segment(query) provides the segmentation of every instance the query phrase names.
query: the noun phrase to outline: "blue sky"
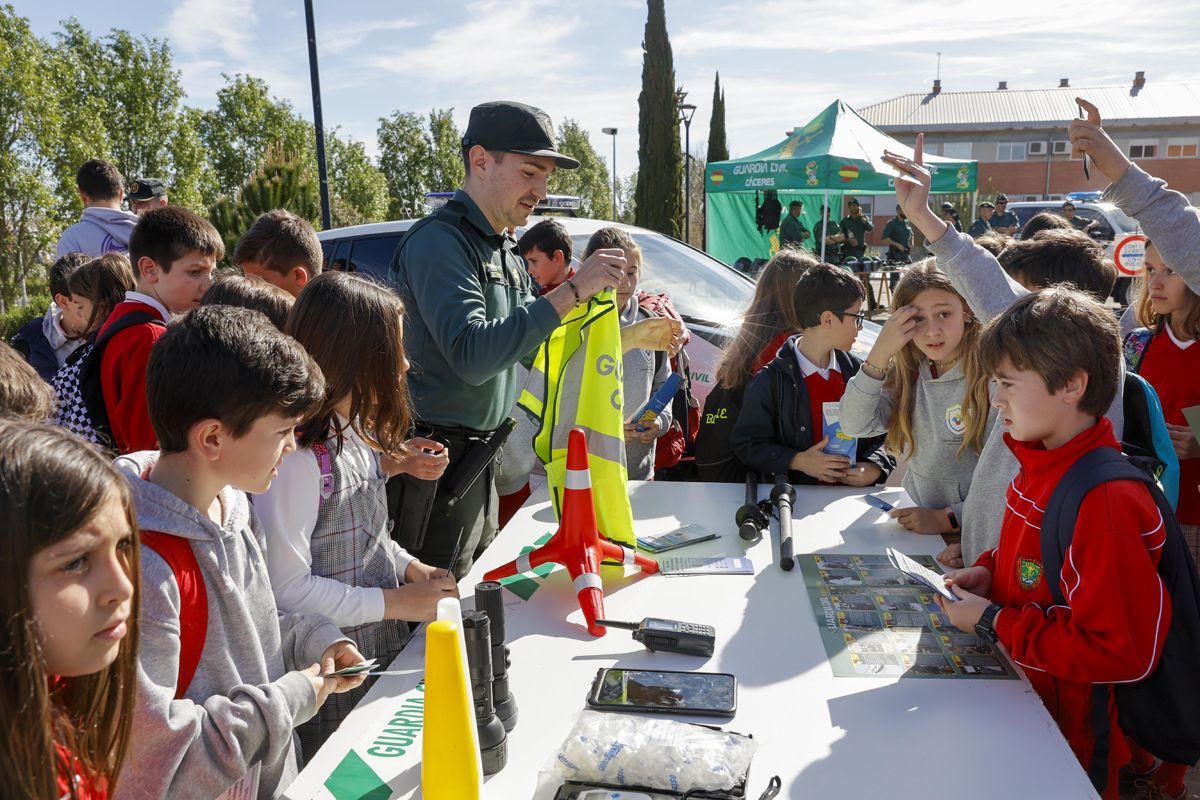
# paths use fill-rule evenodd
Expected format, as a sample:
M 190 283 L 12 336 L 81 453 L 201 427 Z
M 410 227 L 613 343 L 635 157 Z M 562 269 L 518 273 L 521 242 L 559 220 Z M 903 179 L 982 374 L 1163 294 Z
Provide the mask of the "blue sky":
M 1200 29 L 1200 3 L 1145 0 L 1136 4 L 1136 20 L 1128 2 L 1047 3 L 1042 0 L 993 0 L 987 3 L 934 0 L 822 0 L 777 3 L 770 0 L 667 0 L 667 20 L 675 57 L 676 78 L 698 108 L 691 126 L 692 152 L 701 152 L 707 137 L 714 73 L 719 69 L 726 96 L 728 140 L 734 158 L 765 149 L 839 97 L 856 107 L 931 87 L 941 50 L 941 77 L 946 91 L 992 89 L 1003 79 L 1011 89 L 1052 87 L 1065 76 L 1076 86 L 1129 85 L 1136 70 L 1145 70 L 1149 81 L 1200 81 L 1200 62 L 1183 56 L 1195 52 L 1195 32 Z M 623 176 L 635 168 L 645 0 L 437 0 L 430 2 L 367 0 L 315 0 L 325 123 L 359 139 L 374 153 L 377 119 L 396 110 L 424 112 L 450 106 L 461 129 L 473 104 L 492 99 L 517 99 L 545 108 L 556 122 L 569 116 L 582 124 L 605 160 L 611 159 L 612 140 L 600 128 L 617 126 L 617 169 Z M 290 100 L 301 114 L 312 117 L 302 0 L 178 0 L 132 3 L 71 0 L 49 3 L 20 0 L 14 5 L 40 36 L 49 37 L 71 15 L 98 36 L 115 27 L 169 41 L 191 105 L 211 107 L 224 73 L 248 73 L 267 80 L 276 95 Z

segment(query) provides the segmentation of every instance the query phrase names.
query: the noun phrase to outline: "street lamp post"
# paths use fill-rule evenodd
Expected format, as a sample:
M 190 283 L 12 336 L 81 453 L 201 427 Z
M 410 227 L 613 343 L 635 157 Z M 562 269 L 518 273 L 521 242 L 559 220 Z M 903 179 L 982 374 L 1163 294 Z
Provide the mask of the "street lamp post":
M 601 129 L 604 134 L 612 136 L 612 143 L 613 153 L 611 169 L 612 169 L 612 210 L 613 222 L 617 221 L 617 182 L 616 159 L 616 136 L 619 130 L 615 127 L 605 127 Z
M 685 145 L 684 149 L 685 161 L 685 215 L 684 242 L 690 241 L 690 122 L 697 108 L 694 104 L 679 103 L 680 120 L 685 124 Z

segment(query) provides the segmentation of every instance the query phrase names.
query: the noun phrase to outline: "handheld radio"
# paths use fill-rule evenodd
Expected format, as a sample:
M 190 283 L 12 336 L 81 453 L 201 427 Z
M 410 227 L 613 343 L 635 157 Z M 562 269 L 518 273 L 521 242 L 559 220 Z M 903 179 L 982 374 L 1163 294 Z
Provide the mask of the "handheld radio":
M 687 655 L 712 656 L 715 646 L 715 630 L 712 626 L 688 623 L 660 618 L 644 618 L 640 623 L 603 620 L 596 620 L 599 625 L 633 631 L 633 639 L 642 643 L 648 650 L 677 653 Z

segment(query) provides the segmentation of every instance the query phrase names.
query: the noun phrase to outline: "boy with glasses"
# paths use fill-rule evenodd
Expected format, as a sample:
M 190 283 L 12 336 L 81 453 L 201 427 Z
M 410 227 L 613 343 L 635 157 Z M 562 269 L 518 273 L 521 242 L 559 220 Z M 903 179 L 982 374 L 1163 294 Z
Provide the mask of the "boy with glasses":
M 830 440 L 824 429 L 823 409 L 826 403 L 839 404 L 848 379 L 857 373 L 863 361 L 848 353 L 863 325 L 865 290 L 855 276 L 841 269 L 824 264 L 810 268 L 796 283 L 794 305 L 799 310 L 802 333 L 792 336 L 779 350 L 774 359 L 751 380 L 730 439 L 731 450 L 743 464 L 765 475 L 786 475 L 792 484 L 837 483 L 854 486 L 865 486 L 885 481 L 896 462 L 883 448 L 883 436 L 857 440 L 857 461 L 825 452 Z

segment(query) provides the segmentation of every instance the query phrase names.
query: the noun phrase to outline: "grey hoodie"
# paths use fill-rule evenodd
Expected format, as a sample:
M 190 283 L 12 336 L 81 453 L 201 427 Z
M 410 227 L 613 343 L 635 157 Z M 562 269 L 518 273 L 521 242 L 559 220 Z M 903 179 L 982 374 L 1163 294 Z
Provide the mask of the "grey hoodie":
M 1166 265 L 1183 278 L 1192 292 L 1200 294 L 1200 209 L 1191 206 L 1185 196 L 1167 188 L 1166 182 L 1150 175 L 1133 163 L 1121 178 L 1105 190 L 1105 198 L 1136 219 L 1155 246 Z M 1121 317 L 1121 332 L 1123 337 L 1136 326 L 1132 303 Z
M 976 466 L 975 473 L 961 516 L 963 557 L 965 564 L 972 565 L 981 554 L 997 546 L 1007 505 L 1007 488 L 1020 469 L 1016 457 L 1003 441 L 1004 427 L 996 423 L 992 428 Z M 1028 291 L 1009 277 L 992 254 L 975 243 L 971 237 L 948 227 L 946 233 L 937 241 L 926 245 L 979 320 L 987 324 Z M 1123 431 L 1123 410 L 1124 358 L 1118 353 L 1120 371 L 1116 397 L 1105 416 L 1112 422 L 1114 434 L 1119 440 Z
M 94 257 L 98 257 L 110 252 L 127 253 L 130 236 L 138 220 L 138 215 L 118 209 L 90 207 L 84 209 L 81 220 L 67 228 L 60 237 L 57 247 L 57 258 L 71 252 L 81 252 Z
M 933 379 L 928 363 L 922 363 L 915 390 L 912 418 L 913 437 L 917 443 L 916 452 L 908 458 L 908 468 L 903 480 L 904 489 L 917 506 L 938 509 L 949 507 L 962 520 L 964 502 L 980 455 L 968 446 L 960 452 L 965 428 L 962 406 L 967 387 L 961 363 L 954 366 L 943 375 Z M 840 405 L 841 425 L 847 435 L 857 438 L 885 435 L 894 407 L 894 396 L 884 389 L 884 383 L 860 371 L 849 380 Z M 988 427 L 994 426 L 995 412 L 989 414 Z
M 297 775 L 298 752 L 292 728 L 314 716 L 316 696 L 308 677 L 294 671 L 314 664 L 331 644 L 346 639 L 330 620 L 316 615 L 278 614 L 263 555 L 263 534 L 244 493 L 227 487 L 220 495 L 225 521 L 219 528 L 207 516 L 174 495 L 140 477 L 157 461 L 158 452 L 146 451 L 118 458 L 116 463 L 130 481 L 140 527 L 190 539 L 207 589 L 208 624 L 203 653 L 184 699 L 174 701 L 179 665 L 180 594 L 171 568 L 148 546 L 141 549 L 141 643 L 138 658 L 138 693 L 131 749 L 117 788 L 116 798 L 216 797 L 261 761 L 259 799 L 273 798 L 287 787 Z
M 640 411 L 654 394 L 671 376 L 670 362 L 665 353 L 660 354 L 656 351 L 635 348 L 625 352 L 623 356 L 623 413 L 627 420 Z M 629 480 L 649 480 L 653 478 L 655 458 L 655 443 L 646 444 L 636 439 L 630 439 L 625 442 L 627 472 Z M 625 328 L 641 320 L 653 318 L 651 314 L 640 308 L 635 298 L 629 301 L 629 306 L 620 313 L 620 327 Z M 669 402 L 659 414 L 660 427 L 659 432 L 660 437 L 667 432 L 673 421 L 672 406 Z

